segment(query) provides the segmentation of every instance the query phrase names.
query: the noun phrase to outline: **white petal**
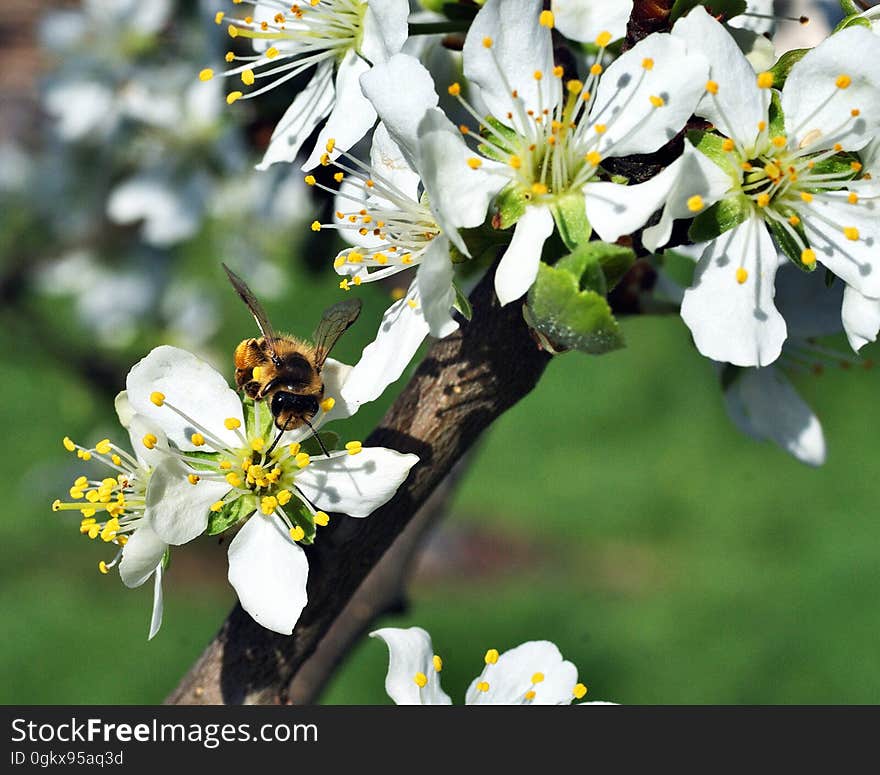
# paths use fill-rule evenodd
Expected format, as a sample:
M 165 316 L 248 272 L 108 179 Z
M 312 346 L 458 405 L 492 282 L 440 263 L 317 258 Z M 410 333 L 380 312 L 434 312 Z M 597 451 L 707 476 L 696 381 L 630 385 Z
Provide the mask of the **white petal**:
M 739 375 L 725 393 L 726 405 L 731 418 L 741 431 L 760 440 L 771 440 L 802 462 L 815 466 L 822 465 L 826 458 L 826 448 L 822 428 L 817 418 L 779 369 L 771 368 L 749 369 Z
M 154 581 L 154 592 L 150 626 L 147 640 L 151 640 L 158 632 L 161 626 L 163 617 L 163 594 L 162 581 L 164 572 L 161 563 L 155 568 Z
M 363 38 L 360 45 L 361 52 L 368 61 L 375 65 L 386 61 L 401 50 L 408 37 L 408 28 L 409 4 L 406 0 L 371 0 L 367 5 L 363 23 Z
M 598 123 L 608 126 L 598 149 L 604 155 L 621 156 L 655 151 L 676 136 L 692 114 L 705 91 L 709 68 L 706 58 L 679 38 L 668 34 L 652 34 L 614 61 L 601 77 L 594 104 L 590 112 L 589 127 L 585 124 L 582 131 L 592 133 L 592 126 Z M 654 61 L 653 67 L 648 71 L 641 65 L 646 58 Z M 665 103 L 658 108 L 652 104 L 651 98 L 661 97 Z
M 774 284 L 777 267 L 777 253 L 767 230 L 759 219 L 753 217 L 709 243 L 705 248 L 696 270 L 693 286 L 685 292 L 680 314 L 691 331 L 698 350 L 705 356 L 714 360 L 742 366 L 764 366 L 777 360 L 786 337 L 786 323 L 774 305 Z M 740 266 L 748 273 L 745 283 L 739 284 L 735 275 Z
M 880 326 L 880 299 L 867 297 L 848 285 L 844 292 L 841 314 L 842 320 L 850 345 L 855 351 L 859 351 L 864 345 L 876 341 Z
M 118 393 L 114 401 L 114 407 L 119 421 L 123 428 L 128 429 L 134 413 L 127 395 L 127 391 L 123 390 Z
M 428 196 L 428 201 L 437 222 L 445 234 L 465 255 L 469 255 L 466 246 L 457 233 L 457 229 L 477 227 L 484 222 L 491 198 L 506 184 L 506 178 L 491 172 L 493 166 L 485 161 L 480 169 L 472 169 L 468 164 L 468 159 L 474 155 L 467 147 L 459 132 L 439 109 L 428 110 L 420 123 L 418 132 L 420 156 L 418 169 Z
M 330 411 L 322 415 L 320 421 L 322 425 L 337 419 L 343 419 L 351 416 L 357 411 L 359 404 L 347 401 L 343 393 L 344 387 L 350 378 L 353 367 L 328 357 L 321 373 L 324 385 L 325 397 L 332 397 L 335 402 L 333 407 Z
M 530 129 L 522 116 L 524 111 L 529 109 L 539 113 L 544 108 L 553 108 L 561 98 L 561 79 L 547 77 L 537 80 L 533 77 L 536 70 L 548 76 L 554 67 L 551 30 L 540 25 L 538 19 L 543 5 L 541 0 L 487 0 L 474 19 L 466 38 L 463 50 L 464 72 L 466 78 L 480 87 L 480 94 L 491 114 L 504 120 L 509 112 L 513 112 L 513 123 L 521 133 Z M 514 90 L 518 92 L 524 107 L 518 106 L 510 94 Z M 486 38 L 493 40 L 490 49 L 483 45 Z
M 429 331 L 414 282 L 406 296 L 393 304 L 385 313 L 380 324 L 375 340 L 365 347 L 360 359 L 353 369 L 342 390 L 345 401 L 356 406 L 377 399 L 387 387 L 398 379 L 409 364 Z
M 455 300 L 455 291 L 453 285 L 454 269 L 449 253 L 450 243 L 444 236 L 437 236 L 422 255 L 421 263 L 417 271 L 416 282 L 425 319 L 428 324 L 431 335 L 437 338 L 446 337 L 459 327 L 450 312 Z
M 528 291 L 537 277 L 543 245 L 554 229 L 554 221 L 549 207 L 534 205 L 527 207 L 525 213 L 516 224 L 512 240 L 500 261 L 496 271 L 495 282 L 495 290 L 501 304 L 505 305 L 519 298 Z
M 155 468 L 166 459 L 169 447 L 167 437 L 158 425 L 150 419 L 135 413 L 130 419 L 128 429 L 132 448 L 139 463 L 145 468 Z M 155 436 L 156 440 L 155 446 L 151 449 L 144 445 L 144 438 L 149 434 Z
M 775 25 L 774 16 L 774 0 L 747 0 L 746 7 L 746 13 L 732 18 L 728 23 L 732 28 L 749 30 L 760 35 L 772 32 Z M 758 14 L 753 16 L 747 14 Z
M 167 548 L 167 544 L 158 537 L 146 520 L 139 525 L 131 535 L 122 550 L 122 557 L 119 568 L 120 576 L 126 587 L 133 588 L 142 585 L 153 573 L 160 563 Z
M 829 37 L 795 64 L 788 76 L 782 94 L 782 105 L 788 137 L 798 146 L 806 136 L 822 138 L 809 143 L 810 150 L 820 151 L 840 142 L 846 150 L 858 150 L 875 137 L 880 128 L 880 41 L 868 29 L 853 25 Z M 848 75 L 852 82 L 847 88 L 839 89 L 835 82 L 840 75 Z M 860 112 L 857 119 L 851 118 L 850 113 L 854 108 Z
M 845 192 L 834 192 L 821 198 L 817 197 L 809 204 L 802 203 L 799 210 L 806 236 L 819 261 L 839 277 L 862 293 L 875 298 L 880 296 L 880 211 L 875 201 L 865 200 L 854 206 L 848 203 Z M 859 239 L 852 242 L 843 235 L 843 227 L 856 227 L 859 233 Z
M 371 150 L 371 165 L 374 176 L 385 180 L 412 201 L 417 202 L 419 195 L 419 176 L 413 169 L 401 149 L 394 141 L 384 123 L 379 123 L 373 134 Z M 374 244 L 382 244 L 382 240 L 370 232 L 369 236 L 374 240 Z M 350 204 L 340 208 L 344 211 L 353 209 Z M 354 230 L 355 235 L 360 231 Z
M 196 356 L 179 348 L 164 345 L 154 349 L 130 370 L 126 383 L 129 402 L 136 413 L 143 415 L 157 424 L 180 449 L 191 451 L 199 449 L 189 439 L 198 429 L 167 406 L 156 407 L 149 397 L 155 391 L 163 393 L 168 401 L 231 448 L 242 446 L 236 433 L 225 428 L 224 419 L 235 418 L 243 424 L 242 403 L 235 391 L 231 390 L 222 375 Z
M 243 609 L 261 626 L 281 634 L 290 635 L 307 601 L 308 562 L 304 552 L 290 537 L 286 528 L 278 516 L 268 517 L 256 512 L 243 526 L 230 544 L 228 552 L 229 565 L 228 580 L 235 590 Z
M 554 14 L 556 27 L 561 34 L 575 41 L 592 43 L 600 32 L 610 32 L 614 41 L 626 35 L 626 26 L 633 7 L 633 0 L 613 0 L 601 2 L 597 0 L 551 0 L 551 9 Z
M 193 177 L 183 185 L 157 174 L 144 174 L 123 181 L 111 191 L 107 201 L 107 214 L 112 221 L 122 224 L 131 224 L 142 222 L 141 235 L 148 244 L 160 247 L 166 247 L 188 239 L 194 235 L 200 227 L 205 193 L 203 180 Z
M 352 517 L 366 517 L 393 497 L 401 483 L 407 478 L 410 470 L 419 460 L 418 456 L 379 447 L 370 448 L 364 447 L 361 452 L 351 456 L 346 452 L 331 453 L 329 457 L 313 457 L 310 465 L 296 475 L 296 485 L 306 498 L 319 509 L 330 512 L 340 512 Z
M 451 700 L 440 685 L 440 676 L 433 664 L 434 651 L 430 635 L 423 629 L 416 627 L 406 629 L 398 628 L 385 628 L 374 631 L 369 634 L 371 638 L 379 638 L 384 641 L 389 651 L 389 666 L 385 681 L 385 690 L 389 697 L 398 705 L 451 705 Z M 415 678 L 420 672 L 428 680 L 425 686 L 420 688 L 415 682 Z
M 484 704 L 501 705 L 522 704 L 526 691 L 535 691 L 535 696 L 530 703 L 534 705 L 548 705 L 569 704 L 573 699 L 572 691 L 577 683 L 577 669 L 572 663 L 564 660 L 558 648 L 550 641 L 529 641 L 501 654 L 497 662 L 486 666 L 481 675 L 473 680 L 466 694 L 466 705 Z M 489 691 L 482 692 L 476 687 L 481 681 L 489 684 Z M 534 684 L 532 678 L 537 673 L 543 674 L 543 680 Z
M 146 494 L 146 504 L 151 516 L 151 527 L 163 542 L 173 545 L 182 545 L 201 535 L 207 528 L 210 506 L 224 496 L 231 489 L 226 482 L 201 479 L 196 485 L 192 485 L 186 476 L 193 472 L 174 458 L 168 458 L 152 472 Z
M 62 140 L 76 142 L 88 137 L 92 139 L 105 137 L 115 126 L 117 109 L 114 103 L 114 94 L 108 87 L 93 81 L 60 81 L 48 87 L 44 102 L 47 112 L 56 119 L 55 128 Z
M 763 95 L 757 85 L 755 71 L 724 27 L 709 15 L 702 6 L 697 6 L 689 14 L 674 25 L 672 34 L 685 40 L 690 50 L 700 52 L 709 60 L 710 68 L 709 78 L 719 84 L 718 93 L 714 95 L 706 94 L 695 112 L 717 126 L 722 133 L 736 140 L 741 145 L 749 149 L 753 146 L 758 134 L 758 123 L 767 119 L 768 96 Z
M 372 105 L 362 93 L 360 85 L 360 76 L 369 69 L 369 64 L 351 49 L 338 65 L 335 83 L 336 89 L 336 99 L 332 110 L 318 136 L 315 147 L 307 161 L 302 166 L 302 170 L 308 170 L 316 166 L 325 152 L 329 139 L 334 141 L 335 150 L 330 154 L 331 158 L 336 158 L 340 152 L 348 150 L 363 137 L 375 123 L 376 113 Z
M 437 106 L 438 98 L 431 75 L 417 59 L 405 54 L 396 54 L 386 63 L 375 66 L 361 76 L 361 86 L 364 94 L 372 103 L 379 118 L 386 127 L 395 143 L 399 146 L 411 167 L 417 170 L 419 153 L 417 132 L 419 124 L 426 111 Z
M 334 64 L 332 60 L 325 60 L 318 65 L 315 72 L 307 85 L 294 99 L 274 130 L 268 147 L 260 163 L 255 167 L 259 170 L 264 170 L 276 162 L 293 162 L 304 143 L 323 119 L 330 114 L 334 104 L 335 92 L 333 81 Z

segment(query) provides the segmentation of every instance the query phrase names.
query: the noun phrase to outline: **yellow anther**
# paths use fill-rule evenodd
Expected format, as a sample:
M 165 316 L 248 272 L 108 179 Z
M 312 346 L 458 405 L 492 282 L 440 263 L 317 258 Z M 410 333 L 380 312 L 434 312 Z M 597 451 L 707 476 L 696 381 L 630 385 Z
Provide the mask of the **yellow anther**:
M 120 466 L 122 461 L 121 460 L 120 456 L 114 453 L 111 457 L 111 461 L 114 465 L 119 466 Z
M 757 196 L 756 201 L 757 205 L 761 208 L 765 208 L 770 202 L 770 195 L 766 193 L 762 193 Z
M 482 164 L 482 160 L 476 157 L 471 157 L 467 159 L 467 163 L 470 168 L 475 170 L 479 168 Z
M 312 186 L 316 185 L 316 178 L 312 175 L 307 175 L 304 177 L 304 181 L 307 185 Z
M 548 193 L 548 187 L 544 184 L 540 182 L 534 182 L 531 187 L 531 191 L 534 195 L 539 196 L 544 195 Z
M 598 76 L 602 74 L 603 70 L 602 65 L 598 63 L 594 63 L 590 68 L 590 74 L 594 76 Z
M 241 427 L 241 421 L 236 418 L 231 417 L 224 420 L 224 424 L 225 428 L 229 430 L 233 430 L 237 429 Z
M 407 301 L 407 305 L 412 309 L 416 309 L 418 305 L 416 301 L 414 299 L 410 299 Z
M 292 494 L 289 490 L 285 489 L 279 491 L 276 496 L 279 505 L 284 506 L 292 499 Z
M 404 254 L 400 259 L 402 264 L 411 264 L 413 260 L 412 255 L 410 254 Z
M 488 692 L 490 687 L 489 683 L 485 681 L 480 681 L 476 686 L 477 690 L 483 693 Z
M 252 69 L 248 69 L 241 72 L 241 79 L 244 84 L 250 86 L 254 84 L 255 80 L 255 75 Z
M 851 169 L 855 172 L 859 172 L 862 170 L 862 166 L 863 166 L 860 162 L 854 161 L 850 163 L 850 165 Z
M 165 399 L 165 395 L 159 391 L 155 391 L 150 394 L 149 399 L 155 406 L 160 407 L 164 405 Z
M 210 510 L 215 513 L 221 511 L 225 504 L 222 500 L 218 500 L 210 506 Z
M 101 532 L 100 525 L 94 523 L 89 529 L 88 533 L 88 537 L 92 540 L 96 539 Z M 87 512 L 94 516 L 95 510 L 93 509 L 85 509 L 81 512 L 85 515 Z
M 725 138 L 722 143 L 722 150 L 726 152 L 732 152 L 735 148 L 735 142 L 729 138 Z
M 221 470 L 225 470 L 227 471 L 231 469 L 232 468 L 232 464 L 229 460 L 224 460 L 220 462 L 219 467 Z
M 767 125 L 765 121 L 762 120 L 758 122 L 757 127 L 759 131 L 759 132 L 763 132 L 767 127 Z
M 209 68 L 205 68 L 200 71 L 198 76 L 200 81 L 206 82 L 211 80 L 214 75 L 213 69 Z
M 524 698 L 525 699 L 529 701 L 533 700 L 536 696 L 536 692 L 532 690 L 530 690 L 525 693 Z
M 811 203 L 813 200 L 813 195 L 808 192 L 800 192 L 800 198 L 806 203 Z
M 746 269 L 740 266 L 736 271 L 736 275 L 735 273 L 737 283 L 741 285 L 747 281 L 748 277 L 748 273 Z
M 665 102 L 663 98 L 656 95 L 652 95 L 648 98 L 653 106 L 658 108 L 664 106 Z
M 774 146 L 778 148 L 782 148 L 786 146 L 787 142 L 787 137 L 782 135 L 778 135 L 773 137 L 771 141 Z
M 800 224 L 801 220 L 797 215 L 793 215 L 788 218 L 788 222 L 793 226 L 797 226 Z
M 848 203 L 853 204 L 853 205 L 858 204 L 859 200 L 859 195 L 855 192 L 849 192 L 847 199 Z
M 757 75 L 757 84 L 760 89 L 768 89 L 772 87 L 774 83 L 774 76 L 772 72 L 765 71 Z
M 373 259 L 376 263 L 380 265 L 384 265 L 388 263 L 388 257 L 382 253 L 377 253 L 373 255 Z
M 301 541 L 305 536 L 305 532 L 301 526 L 297 525 L 290 529 L 289 534 L 292 540 L 296 542 Z
M 484 48 L 491 48 L 493 44 L 493 40 L 491 37 L 487 36 L 482 39 L 482 44 Z
M 109 572 L 109 568 L 103 560 L 98 563 L 98 568 L 100 573 L 105 575 Z
M 261 499 L 260 508 L 261 512 L 265 515 L 271 515 L 278 505 L 278 501 L 276 497 L 272 496 L 266 496 Z
M 601 48 L 605 47 L 611 42 L 612 38 L 611 32 L 606 31 L 601 31 L 595 39 L 595 44 Z
M 72 499 L 78 500 L 83 498 L 84 496 L 83 490 L 74 486 L 69 489 L 69 494 Z
M 553 29 L 554 25 L 554 16 L 552 11 L 548 10 L 543 10 L 539 16 L 539 23 L 540 25 L 549 29 Z
M 320 403 L 320 407 L 324 412 L 328 412 L 332 410 L 336 403 L 334 397 L 327 397 Z
M 346 442 L 345 447 L 349 455 L 356 455 L 362 451 L 362 442 L 358 441 L 351 441 L 347 443 Z
M 522 165 L 522 161 L 520 157 L 516 155 L 509 156 L 508 164 L 514 169 L 520 169 Z
M 226 95 L 226 100 L 227 104 L 231 105 L 243 96 L 243 93 L 240 91 L 234 91 Z
M 841 74 L 836 78 L 835 84 L 838 88 L 842 89 L 846 89 L 851 85 L 852 81 L 851 77 L 845 74 Z
M 237 488 L 241 486 L 243 482 L 241 476 L 236 472 L 233 471 L 226 474 L 225 478 L 227 482 L 231 487 L 235 487 Z
M 318 511 L 314 513 L 313 519 L 316 525 L 323 527 L 329 525 L 329 516 L 326 512 Z
M 229 51 L 225 54 L 224 58 L 227 63 L 230 63 L 234 61 L 235 57 L 235 56 L 234 52 L 230 51 Z
M 273 46 L 266 50 L 265 55 L 268 59 L 272 59 L 279 55 L 279 50 Z
M 741 168 L 745 171 L 750 171 L 754 168 L 753 167 L 751 163 L 747 161 L 745 161 L 741 163 Z
M 347 255 L 347 262 L 353 264 L 362 263 L 364 256 L 356 251 L 352 249 Z
M 52 508 L 53 512 L 57 512 L 57 511 L 61 510 L 62 504 L 62 503 L 59 498 L 52 502 Z
M 813 266 L 816 262 L 817 258 L 814 250 L 807 248 L 802 251 L 800 258 L 802 263 L 806 266 Z
M 200 477 L 198 475 L 194 474 L 189 474 L 187 478 L 190 484 L 192 485 L 196 485 L 200 481 Z
M 95 449 L 99 454 L 106 454 L 110 453 L 111 449 L 111 443 L 109 439 L 103 439 L 96 444 Z
M 300 443 L 294 442 L 289 445 L 288 450 L 290 455 L 293 456 L 297 455 L 300 451 L 301 447 Z
M 295 455 L 294 461 L 298 468 L 303 468 L 307 467 L 310 463 L 310 457 L 308 453 L 300 452 Z
M 251 448 L 255 451 L 259 452 L 264 448 L 265 444 L 265 440 L 261 437 L 257 437 L 251 440 Z
M 143 437 L 142 442 L 144 446 L 148 449 L 152 450 L 156 445 L 158 441 L 157 437 L 153 433 L 148 433 Z
M 495 649 L 489 649 L 486 653 L 484 657 L 484 662 L 488 665 L 497 663 L 499 656 L 499 652 Z
M 72 452 L 76 450 L 76 446 L 72 440 L 69 437 L 65 436 L 63 440 L 63 446 L 67 451 Z
M 344 173 L 342 172 L 336 172 L 333 176 L 334 181 L 338 183 L 342 182 L 344 178 Z
M 564 68 L 558 65 L 553 68 L 552 72 L 554 76 L 558 78 L 562 78 L 564 74 Z
M 717 82 L 713 80 L 708 80 L 705 85 L 705 90 L 709 93 L 713 95 L 718 94 L 719 86 Z
M 695 213 L 701 211 L 704 207 L 704 203 L 703 198 L 699 195 L 692 195 L 687 201 L 687 206 L 690 211 Z
M 572 693 L 575 698 L 579 700 L 583 698 L 587 693 L 588 689 L 584 684 L 578 683 L 573 688 Z
M 443 662 L 440 656 L 435 654 L 432 658 L 433 667 L 437 673 L 442 672 Z
M 233 38 L 237 37 L 238 33 L 238 28 L 231 24 L 227 27 L 227 30 L 229 37 Z
M 531 680 L 531 684 L 539 684 L 545 680 L 545 676 L 542 672 L 537 672 L 532 675 Z
M 222 11 L 218 11 L 215 15 L 214 19 L 215 23 L 215 24 L 220 25 L 225 17 L 225 13 Z
M 851 241 L 855 241 L 859 240 L 860 234 L 858 229 L 854 227 L 843 227 L 843 233 L 846 238 Z
M 74 481 L 74 486 L 79 488 L 83 488 L 88 485 L 89 481 L 86 476 L 80 476 Z
M 428 682 L 428 678 L 423 672 L 419 672 L 415 674 L 413 679 L 414 683 L 420 688 L 424 688 Z
M 325 145 L 325 150 L 326 148 L 327 153 L 332 153 L 335 148 L 335 138 L 330 137 L 327 141 Z
M 343 254 L 334 259 L 334 268 L 338 268 L 346 263 L 346 258 Z
M 600 135 L 604 134 L 607 130 L 607 124 L 596 124 L 593 128 L 596 133 Z
M 766 175 L 770 179 L 775 182 L 781 177 L 781 172 L 780 167 L 773 163 L 767 163 L 763 168 Z
M 92 456 L 91 452 L 87 450 L 77 450 L 77 456 L 81 459 L 85 461 L 91 460 Z
M 600 153 L 594 150 L 587 153 L 585 157 L 586 161 L 593 166 L 598 166 L 601 162 L 602 158 Z

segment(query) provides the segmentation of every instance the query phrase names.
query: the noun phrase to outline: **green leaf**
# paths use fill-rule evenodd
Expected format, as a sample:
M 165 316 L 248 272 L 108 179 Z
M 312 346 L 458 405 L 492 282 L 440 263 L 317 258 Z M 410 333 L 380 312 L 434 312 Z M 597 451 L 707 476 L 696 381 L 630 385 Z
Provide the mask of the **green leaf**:
M 161 564 L 163 571 L 169 569 L 171 562 L 171 552 L 170 547 L 167 547 L 163 555 L 161 560 Z
M 606 299 L 602 295 L 591 290 L 581 290 L 574 274 L 563 268 L 552 267 L 541 263 L 538 277 L 529 292 L 525 312 L 530 326 L 538 333 L 554 353 L 572 349 L 591 354 L 601 354 L 624 347 L 623 335 Z
M 567 271 L 575 277 L 581 290 L 593 290 L 605 296 L 620 281 L 635 261 L 635 254 L 632 249 L 618 245 L 599 241 L 586 243 L 556 263 L 554 267 Z
M 691 241 L 695 243 L 704 242 L 717 238 L 721 234 L 733 228 L 743 222 L 750 216 L 752 209 L 751 201 L 744 194 L 738 193 L 716 203 L 698 215 L 691 224 L 688 234 Z
M 769 137 L 785 136 L 784 115 L 782 110 L 780 92 L 771 89 L 771 102 L 768 110 L 769 128 Z
M 255 495 L 243 495 L 227 503 L 218 512 L 210 512 L 209 516 L 207 534 L 211 536 L 220 534 L 244 519 L 256 510 L 258 503 Z
M 662 253 L 662 264 L 664 271 L 676 284 L 688 289 L 692 284 L 696 266 L 695 259 L 673 250 L 667 250 Z
M 520 190 L 513 186 L 508 186 L 498 194 L 494 204 L 492 222 L 496 229 L 507 229 L 514 225 L 524 214 L 528 201 Z
M 340 439 L 339 434 L 333 431 L 322 431 L 317 434 L 329 453 L 338 448 Z M 322 456 L 324 454 L 317 440 L 313 435 L 301 442 L 301 450 L 313 457 Z
M 466 320 L 470 321 L 472 319 L 473 313 L 472 307 L 467 296 L 463 292 L 455 281 L 453 279 L 453 286 L 455 293 L 455 301 L 454 306 L 463 316 Z
M 804 272 L 810 272 L 815 271 L 817 264 L 805 265 L 801 260 L 802 245 L 808 244 L 802 225 L 792 227 L 800 237 L 801 243 L 797 241 L 783 225 L 775 220 L 767 219 L 766 222 L 773 236 L 778 248 L 788 257 L 791 262 Z M 795 214 L 793 210 L 779 209 L 779 213 L 787 217 Z
M 695 7 L 702 4 L 712 16 L 723 16 L 724 20 L 728 20 L 745 12 L 747 3 L 743 0 L 675 0 L 671 10 L 670 21 L 673 22 L 685 15 Z
M 774 77 L 773 84 L 775 88 L 782 89 L 789 74 L 793 66 L 803 58 L 811 49 L 807 48 L 793 49 L 784 53 L 770 69 Z
M 687 132 L 687 137 L 693 146 L 727 173 L 733 181 L 740 181 L 741 171 L 732 153 L 723 150 L 724 138 L 715 133 L 701 130 L 691 130 Z
M 555 201 L 552 207 L 552 212 L 558 232 L 566 247 L 570 250 L 574 250 L 589 241 L 592 230 L 586 215 L 585 206 L 585 199 L 581 193 L 567 195 Z

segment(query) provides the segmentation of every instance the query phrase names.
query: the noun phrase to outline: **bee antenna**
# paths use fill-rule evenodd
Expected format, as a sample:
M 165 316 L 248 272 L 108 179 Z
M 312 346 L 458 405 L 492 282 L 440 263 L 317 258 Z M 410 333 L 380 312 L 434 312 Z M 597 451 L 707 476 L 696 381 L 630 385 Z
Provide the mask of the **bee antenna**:
M 268 449 L 264 454 L 264 457 L 268 457 L 277 445 L 283 435 L 286 431 L 289 424 L 291 418 L 288 418 L 283 428 L 279 430 L 277 435 L 272 443 Z
M 303 418 L 304 421 L 308 426 L 311 429 L 313 437 L 316 439 L 323 452 L 325 456 L 329 458 L 329 453 L 326 448 L 323 442 L 313 426 L 307 418 Z

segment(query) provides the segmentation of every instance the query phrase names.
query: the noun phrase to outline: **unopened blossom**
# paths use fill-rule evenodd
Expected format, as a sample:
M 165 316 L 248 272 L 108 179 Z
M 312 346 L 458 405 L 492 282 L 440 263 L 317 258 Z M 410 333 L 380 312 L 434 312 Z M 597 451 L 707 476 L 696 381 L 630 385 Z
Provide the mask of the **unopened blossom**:
M 503 305 L 523 296 L 537 277 L 542 247 L 558 223 L 563 234 L 571 220 L 583 220 L 583 212 L 602 238 L 612 241 L 642 225 L 654 210 L 641 206 L 639 188 L 601 181 L 603 159 L 655 151 L 674 137 L 687 120 L 699 100 L 709 67 L 701 54 L 689 52 L 683 42 L 667 34 L 652 34 L 609 65 L 606 48 L 614 36 L 605 29 L 595 36 L 598 53 L 583 80 L 554 63 L 552 36 L 554 13 L 542 9 L 541 0 L 488 0 L 472 23 L 463 48 L 464 73 L 490 112 L 487 118 L 465 100 L 459 83 L 448 88 L 483 130 L 463 128 L 476 147 L 470 161 L 471 169 L 490 172 L 508 202 L 519 200 L 521 209 L 510 244 L 497 267 L 494 288 Z M 620 208 L 613 198 L 624 198 L 630 207 Z
M 357 440 L 347 441 L 343 450 L 311 455 L 303 446 L 313 431 L 306 426 L 278 435 L 267 406 L 261 402 L 243 404 L 242 399 L 211 366 L 184 350 L 165 346 L 157 348 L 129 371 L 127 393 L 134 409 L 155 424 L 168 439 L 168 455 L 153 471 L 147 494 L 155 531 L 167 544 L 182 545 L 204 533 L 213 519 L 224 519 L 221 529 L 240 527 L 229 546 L 229 578 L 243 608 L 263 627 L 289 635 L 307 601 L 308 562 L 300 544 L 313 542 L 318 527 L 327 526 L 330 512 L 340 512 L 352 517 L 364 518 L 392 497 L 419 457 L 383 448 L 366 448 Z M 310 425 L 317 431 L 326 421 L 350 415 L 355 408 L 344 403 L 339 390 L 350 368 L 328 358 L 322 373 L 326 395 Z M 153 438 L 142 440 L 149 447 Z
M 578 671 L 572 663 L 564 660 L 558 648 L 550 641 L 529 641 L 502 653 L 493 648 L 486 651 L 481 672 L 470 684 L 465 699 L 466 705 L 567 705 L 587 695 L 587 687 L 578 681 Z M 422 628 L 383 628 L 370 633 L 370 637 L 381 639 L 389 648 L 389 665 L 385 683 L 386 694 L 398 705 L 452 705 L 452 700 L 441 688 L 440 675 L 444 665 L 442 657 L 434 652 L 430 635 Z M 578 704 L 613 704 L 596 702 Z
M 301 3 L 259 0 L 250 15 L 232 16 L 218 11 L 214 21 L 226 26 L 231 39 L 246 38 L 252 41 L 255 54 L 243 56 L 229 50 L 225 57 L 230 69 L 215 74 L 230 78 L 234 84 L 227 96 L 227 102 L 254 98 L 311 70 L 309 83 L 299 92 L 273 132 L 270 144 L 258 168 L 263 169 L 276 162 L 292 162 L 309 136 L 326 119 L 315 146 L 302 168 L 310 169 L 318 163 L 328 139 L 332 137 L 340 149 L 346 150 L 363 137 L 376 120 L 376 112 L 360 91 L 359 77 L 374 64 L 383 62 L 401 50 L 407 38 L 409 5 L 405 0 L 305 0 Z M 207 81 L 215 76 L 214 69 L 206 68 L 200 72 L 200 80 Z
M 121 393 L 116 400 L 117 413 L 122 425 L 129 433 L 134 454 L 108 439 L 103 439 L 92 447 L 81 446 L 66 436 L 63 441 L 64 447 L 85 463 L 102 465 L 107 475 L 100 479 L 79 475 L 70 488 L 68 501 L 56 500 L 52 506 L 54 511 L 79 511 L 81 515 L 80 533 L 93 540 L 102 542 L 116 548 L 112 559 L 99 561 L 98 568 L 103 575 L 118 565 L 121 579 L 126 586 L 132 588 L 140 586 L 152 577 L 154 581 L 154 599 L 148 638 L 152 639 L 161 627 L 163 608 L 162 583 L 163 566 L 168 546 L 153 529 L 152 512 L 147 503 L 146 493 L 153 472 L 162 459 L 166 441 L 162 432 L 145 418 L 133 413 L 125 393 Z M 145 438 L 152 440 L 148 446 L 143 443 Z
M 673 35 L 706 52 L 711 61 L 711 73 L 698 113 L 711 121 L 719 134 L 704 134 L 700 153 L 684 151 L 694 167 L 656 205 L 667 204 L 659 229 L 646 230 L 645 244 L 652 249 L 668 240 L 673 218 L 697 216 L 719 201 L 716 218 L 727 230 L 704 244 L 693 286 L 685 294 L 681 312 L 701 353 L 713 359 L 743 366 L 766 366 L 778 357 L 786 337 L 786 324 L 773 302 L 778 247 L 808 271 L 822 264 L 863 296 L 880 298 L 880 265 L 876 248 L 880 233 L 876 191 L 862 178 L 863 164 L 858 155 L 880 128 L 880 43 L 869 31 L 854 26 L 835 34 L 794 64 L 780 93 L 773 91 L 773 74 L 766 72 L 756 75 L 727 32 L 699 6 L 674 26 Z

